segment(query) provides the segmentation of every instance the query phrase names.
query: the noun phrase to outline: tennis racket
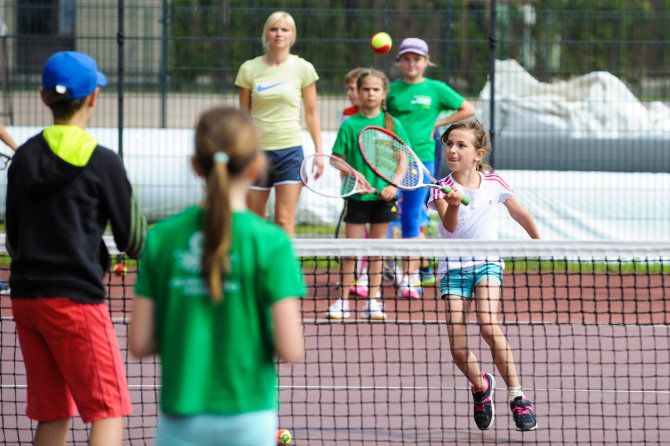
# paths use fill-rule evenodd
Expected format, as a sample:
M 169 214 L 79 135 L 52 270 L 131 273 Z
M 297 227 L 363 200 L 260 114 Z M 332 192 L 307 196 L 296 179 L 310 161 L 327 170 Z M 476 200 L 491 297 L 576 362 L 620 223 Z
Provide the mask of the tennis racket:
M 306 157 L 302 164 L 300 173 L 303 184 L 312 191 L 326 197 L 342 198 L 361 193 L 372 193 L 379 194 L 378 190 L 370 186 L 363 176 L 342 159 L 331 155 L 317 153 Z M 320 172 L 319 165 L 323 166 L 323 170 Z
M 453 189 L 443 184 L 439 184 L 410 147 L 392 132 L 386 129 L 375 126 L 367 126 L 359 134 L 359 148 L 365 161 L 376 174 L 387 182 L 400 189 L 410 191 L 425 187 L 440 190 L 447 194 Z M 471 200 L 467 197 L 463 197 L 462 204 L 468 205 Z M 424 184 L 424 176 L 434 184 Z

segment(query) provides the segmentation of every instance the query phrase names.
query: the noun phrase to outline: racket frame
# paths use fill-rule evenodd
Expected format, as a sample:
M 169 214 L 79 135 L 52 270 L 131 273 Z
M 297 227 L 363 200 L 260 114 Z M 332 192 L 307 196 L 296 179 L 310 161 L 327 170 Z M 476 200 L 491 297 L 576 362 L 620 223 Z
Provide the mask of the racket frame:
M 8 166 L 12 159 L 12 156 L 8 155 L 4 153 L 0 152 L 0 172 L 1 170 L 5 170 L 9 167 Z
M 372 193 L 379 194 L 380 192 L 373 188 L 367 188 L 361 178 L 361 175 L 342 158 L 333 155 L 321 153 L 315 153 L 305 157 L 301 165 L 300 175 L 303 185 L 313 192 L 325 197 L 334 198 L 345 198 L 357 194 Z M 346 171 L 354 177 L 355 183 L 354 189 L 350 192 L 345 194 L 325 193 L 324 191 L 310 185 L 306 171 L 311 160 L 318 157 L 324 158 L 324 163 L 339 163 L 344 169 L 333 166 L 334 169 L 341 171 Z
M 447 185 L 441 184 L 437 181 L 407 143 L 406 143 L 394 133 L 387 129 L 377 126 L 367 126 L 360 131 L 359 136 L 359 149 L 365 161 L 375 174 L 390 184 L 402 190 L 410 191 L 417 190 L 421 188 L 430 188 L 442 191 L 446 194 L 450 193 L 453 189 Z M 404 148 L 405 152 L 414 159 L 415 163 L 420 169 L 420 175 L 418 183 L 413 186 L 408 186 L 400 184 L 389 179 L 384 175 L 380 173 L 374 164 L 369 158 L 363 146 L 363 134 L 367 131 L 376 131 L 381 132 L 399 142 Z M 467 206 L 470 202 L 469 197 L 463 197 L 461 203 Z M 423 183 L 423 176 L 429 179 L 433 183 Z

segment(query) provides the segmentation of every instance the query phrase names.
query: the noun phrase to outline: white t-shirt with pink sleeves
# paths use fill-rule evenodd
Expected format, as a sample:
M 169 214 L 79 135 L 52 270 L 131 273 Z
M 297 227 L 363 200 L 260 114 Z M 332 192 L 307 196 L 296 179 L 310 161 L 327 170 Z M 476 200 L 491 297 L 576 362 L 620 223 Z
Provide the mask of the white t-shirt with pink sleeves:
M 444 239 L 479 239 L 494 240 L 498 239 L 496 218 L 498 203 L 504 203 L 507 199 L 515 197 L 511 187 L 496 173 L 487 173 L 479 172 L 481 179 L 480 186 L 476 189 L 468 189 L 456 182 L 451 174 L 438 182 L 460 190 L 471 200 L 468 206 L 461 205 L 459 211 L 459 221 L 455 232 L 448 232 L 440 222 L 439 231 Z M 500 257 L 475 258 L 471 257 L 449 257 L 441 258 L 438 274 L 443 275 L 447 270 L 462 269 L 471 269 L 486 263 L 495 263 L 504 268 L 504 263 Z M 441 191 L 432 188 L 427 205 L 435 210 L 434 200 L 442 199 L 445 194 Z

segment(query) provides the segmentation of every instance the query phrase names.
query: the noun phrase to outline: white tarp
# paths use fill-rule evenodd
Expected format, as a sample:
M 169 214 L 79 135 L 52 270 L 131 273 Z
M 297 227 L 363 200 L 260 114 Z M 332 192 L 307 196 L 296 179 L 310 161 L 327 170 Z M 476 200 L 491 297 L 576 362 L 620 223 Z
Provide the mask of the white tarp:
M 602 138 L 667 137 L 670 130 L 670 108 L 660 102 L 651 102 L 647 107 L 638 100 L 620 79 L 608 72 L 593 72 L 568 80 L 545 84 L 533 78 L 516 60 L 496 60 L 495 69 L 496 131 L 518 131 L 544 133 L 550 131 L 564 130 L 573 138 Z M 487 81 L 480 93 L 482 104 L 481 118 L 488 120 L 490 115 L 490 81 Z
M 514 188 L 521 203 L 527 208 L 538 224 L 541 235 L 546 239 L 615 239 L 628 240 L 651 239 L 670 239 L 670 174 L 660 173 L 558 172 L 553 171 L 501 170 L 501 174 Z M 180 211 L 186 206 L 198 202 L 202 196 L 202 181 L 191 172 L 189 158 L 193 151 L 193 131 L 186 129 L 125 129 L 124 134 L 124 161 L 145 213 L 151 220 Z M 304 189 L 301 195 L 297 223 L 335 225 L 342 208 L 342 200 L 325 198 Z M 499 211 L 501 238 L 525 238 L 523 231 L 509 216 L 502 205 Z M 90 133 L 102 144 L 112 148 L 118 147 L 116 128 L 90 128 Z M 19 144 L 42 129 L 35 127 L 8 127 L 9 132 Z M 335 137 L 335 132 L 323 132 L 323 145 L 329 152 Z M 303 139 L 306 154 L 314 151 L 309 134 L 305 131 Z M 0 194 L 0 214 L 5 215 L 5 192 Z M 0 175 L 0 191 L 6 191 L 6 175 Z

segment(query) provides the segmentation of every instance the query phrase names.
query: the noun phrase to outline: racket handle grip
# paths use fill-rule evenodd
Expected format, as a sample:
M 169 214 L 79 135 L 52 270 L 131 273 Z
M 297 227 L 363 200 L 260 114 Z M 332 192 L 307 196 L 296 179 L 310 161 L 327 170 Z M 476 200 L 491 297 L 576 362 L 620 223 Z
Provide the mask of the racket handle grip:
M 444 185 L 442 185 L 442 189 L 445 194 L 446 194 L 450 193 L 453 189 L 451 187 Z M 468 197 L 464 196 L 461 201 L 462 204 L 466 206 L 470 204 L 470 200 Z

